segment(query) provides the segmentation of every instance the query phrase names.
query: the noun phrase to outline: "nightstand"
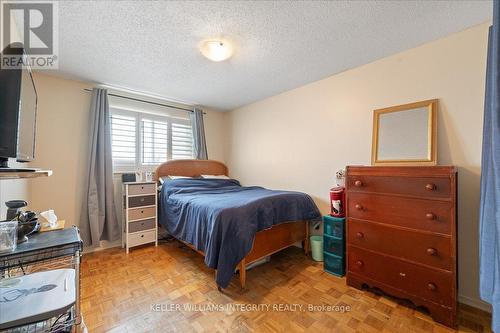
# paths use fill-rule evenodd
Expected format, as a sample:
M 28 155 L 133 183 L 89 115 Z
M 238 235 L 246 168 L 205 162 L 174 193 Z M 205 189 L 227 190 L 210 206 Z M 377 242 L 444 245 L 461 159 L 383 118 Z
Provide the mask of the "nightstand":
M 155 182 L 128 182 L 123 184 L 124 206 L 124 221 L 123 226 L 124 236 L 122 239 L 122 247 L 126 247 L 126 252 L 129 253 L 129 248 L 145 244 L 154 242 L 156 247 L 158 245 L 157 236 L 158 231 L 157 226 L 157 187 Z

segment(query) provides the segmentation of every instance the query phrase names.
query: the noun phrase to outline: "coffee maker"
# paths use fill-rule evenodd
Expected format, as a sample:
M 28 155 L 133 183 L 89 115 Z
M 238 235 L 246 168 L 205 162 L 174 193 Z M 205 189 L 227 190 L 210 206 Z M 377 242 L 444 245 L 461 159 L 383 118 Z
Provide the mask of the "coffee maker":
M 16 219 L 21 211 L 19 210 L 22 208 L 27 206 L 27 202 L 23 200 L 11 200 L 11 201 L 4 202 L 8 209 L 7 210 L 6 220 L 9 221 Z
M 28 240 L 28 235 L 35 233 L 39 231 L 41 226 L 38 221 L 37 214 L 31 211 L 23 211 L 20 209 L 27 206 L 27 202 L 23 200 L 12 200 L 10 201 L 4 202 L 8 209 L 7 210 L 6 221 L 18 220 L 17 233 L 17 243 L 21 243 Z

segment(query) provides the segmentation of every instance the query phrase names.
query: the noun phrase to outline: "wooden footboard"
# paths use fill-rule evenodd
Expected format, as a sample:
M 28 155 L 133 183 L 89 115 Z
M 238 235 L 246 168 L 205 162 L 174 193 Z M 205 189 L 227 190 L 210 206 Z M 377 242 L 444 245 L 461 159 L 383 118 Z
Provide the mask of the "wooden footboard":
M 252 249 L 249 254 L 238 264 L 241 289 L 245 287 L 246 279 L 246 266 L 252 263 L 293 245 L 298 242 L 302 242 L 303 247 L 306 255 L 308 255 L 309 249 L 309 221 L 298 221 L 296 222 L 289 222 L 276 225 L 271 228 L 256 233 Z M 198 253 L 204 256 L 203 252 L 195 249 L 191 244 L 181 241 L 186 245 Z
M 289 222 L 273 226 L 272 228 L 257 232 L 252 249 L 248 255 L 239 264 L 240 283 L 242 288 L 245 288 L 246 278 L 246 266 L 265 257 L 291 246 L 298 242 L 302 242 L 306 255 L 308 254 L 309 244 L 309 225 L 308 221 L 302 221 L 298 222 Z

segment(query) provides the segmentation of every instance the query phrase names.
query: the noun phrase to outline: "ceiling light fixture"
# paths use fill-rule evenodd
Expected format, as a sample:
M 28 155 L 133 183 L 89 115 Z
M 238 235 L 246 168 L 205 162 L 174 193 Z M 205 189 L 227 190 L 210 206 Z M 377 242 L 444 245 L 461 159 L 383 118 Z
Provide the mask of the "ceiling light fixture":
M 200 46 L 200 50 L 203 55 L 210 60 L 217 62 L 223 61 L 231 57 L 233 53 L 233 49 L 230 43 L 226 41 L 218 40 L 208 40 L 202 42 Z

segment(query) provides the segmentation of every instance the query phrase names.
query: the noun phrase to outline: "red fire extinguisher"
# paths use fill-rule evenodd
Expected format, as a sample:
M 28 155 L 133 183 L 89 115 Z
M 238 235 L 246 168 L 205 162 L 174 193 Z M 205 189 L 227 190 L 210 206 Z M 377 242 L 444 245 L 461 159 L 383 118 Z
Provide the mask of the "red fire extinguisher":
M 330 196 L 331 216 L 340 218 L 345 216 L 345 189 L 343 186 L 339 186 L 330 189 Z

